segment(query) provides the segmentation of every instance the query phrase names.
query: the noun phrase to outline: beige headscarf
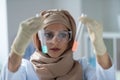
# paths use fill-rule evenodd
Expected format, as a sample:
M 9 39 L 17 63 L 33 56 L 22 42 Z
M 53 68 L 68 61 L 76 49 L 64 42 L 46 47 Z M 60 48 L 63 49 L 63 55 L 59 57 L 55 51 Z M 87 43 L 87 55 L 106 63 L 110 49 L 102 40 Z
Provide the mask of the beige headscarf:
M 68 29 L 72 31 L 72 41 L 71 39 L 70 44 L 68 48 L 64 53 L 64 54 L 56 58 L 52 58 L 46 55 L 43 55 L 40 50 L 38 47 L 38 43 L 37 45 L 36 42 L 38 40 L 34 40 L 37 50 L 38 48 L 39 50 L 34 53 L 31 57 L 30 61 L 31 61 L 36 72 L 40 80 L 82 80 L 82 68 L 81 66 L 77 61 L 73 60 L 73 55 L 71 50 L 74 38 L 75 38 L 76 26 L 74 20 L 70 14 L 65 10 L 54 10 L 56 9 L 52 10 L 44 11 L 41 13 L 41 16 L 45 17 L 44 24 L 43 26 L 45 27 L 52 24 L 56 23 L 60 23 L 66 26 Z

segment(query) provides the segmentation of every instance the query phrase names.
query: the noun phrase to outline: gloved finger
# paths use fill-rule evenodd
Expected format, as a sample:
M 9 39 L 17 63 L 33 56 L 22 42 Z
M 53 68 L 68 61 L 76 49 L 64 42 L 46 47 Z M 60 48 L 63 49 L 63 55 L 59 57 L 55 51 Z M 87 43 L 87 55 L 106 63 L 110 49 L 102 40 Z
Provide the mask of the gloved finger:
M 99 30 L 97 29 L 101 28 L 101 25 L 96 21 L 92 19 L 87 17 L 88 16 L 81 16 L 79 20 L 88 28 L 89 28 L 89 30 L 90 32 L 95 30 Z
M 39 15 L 34 16 L 36 17 L 32 17 L 25 20 L 20 23 L 23 23 L 28 24 L 26 25 L 33 24 L 31 23 L 38 21 L 36 22 L 40 22 L 44 20 L 44 17 Z
M 34 32 L 34 29 L 41 29 L 42 27 L 42 25 L 44 20 L 45 19 L 41 16 L 37 17 L 32 17 L 22 22 L 21 25 L 25 27 L 22 29 L 26 29 L 26 28 L 30 30 L 33 30 Z
M 92 29 L 92 24 L 91 26 L 92 20 L 90 19 L 86 16 L 81 16 L 79 20 L 80 20 L 81 23 L 85 25 L 86 28 L 87 26 L 87 30 L 90 32 L 94 31 Z
M 88 16 L 81 16 L 79 20 L 84 24 L 86 25 L 87 24 L 92 24 L 96 21 L 92 19 L 87 17 Z

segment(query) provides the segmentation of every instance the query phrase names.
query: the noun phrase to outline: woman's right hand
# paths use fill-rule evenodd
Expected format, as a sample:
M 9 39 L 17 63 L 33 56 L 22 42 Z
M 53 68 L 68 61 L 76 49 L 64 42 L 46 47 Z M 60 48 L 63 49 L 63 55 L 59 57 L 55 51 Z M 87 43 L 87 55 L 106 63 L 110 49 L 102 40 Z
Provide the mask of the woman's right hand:
M 37 33 L 42 27 L 44 19 L 42 19 L 44 18 L 40 16 L 38 17 L 34 17 L 30 19 L 26 20 L 21 23 L 20 24 L 18 32 L 16 37 L 11 47 L 11 51 L 9 56 L 8 65 L 8 69 L 13 72 L 17 71 L 19 67 L 21 64 L 22 56 L 24 55 L 25 51 L 26 48 L 29 43 L 30 40 L 33 34 Z
M 16 37 L 11 47 L 11 52 L 13 52 L 20 56 L 23 56 L 26 48 L 33 34 L 37 33 L 42 27 L 43 23 L 43 19 L 44 21 L 43 17 L 39 16 L 40 17 L 34 17 L 30 19 L 24 21 L 20 24 L 18 32 Z

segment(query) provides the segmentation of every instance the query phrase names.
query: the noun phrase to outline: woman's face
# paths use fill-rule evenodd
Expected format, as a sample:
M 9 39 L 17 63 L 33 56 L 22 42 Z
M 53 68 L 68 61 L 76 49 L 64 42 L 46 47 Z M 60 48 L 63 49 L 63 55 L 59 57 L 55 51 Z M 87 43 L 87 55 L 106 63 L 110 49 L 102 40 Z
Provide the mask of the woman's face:
M 60 56 L 62 53 L 63 55 L 63 52 L 67 49 L 69 40 L 68 39 L 69 37 L 68 30 L 65 26 L 61 24 L 56 23 L 51 25 L 50 25 L 45 28 L 45 33 L 46 41 L 48 49 L 48 55 L 51 57 L 56 58 Z

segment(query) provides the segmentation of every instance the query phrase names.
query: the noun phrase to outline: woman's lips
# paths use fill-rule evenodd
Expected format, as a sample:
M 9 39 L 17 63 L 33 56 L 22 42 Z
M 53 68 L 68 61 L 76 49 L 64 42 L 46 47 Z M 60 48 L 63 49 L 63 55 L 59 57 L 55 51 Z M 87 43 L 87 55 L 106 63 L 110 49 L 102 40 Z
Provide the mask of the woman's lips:
M 61 49 L 57 48 L 52 48 L 49 50 L 55 51 L 59 51 Z

